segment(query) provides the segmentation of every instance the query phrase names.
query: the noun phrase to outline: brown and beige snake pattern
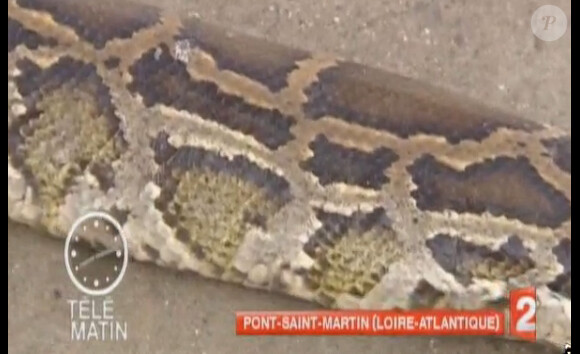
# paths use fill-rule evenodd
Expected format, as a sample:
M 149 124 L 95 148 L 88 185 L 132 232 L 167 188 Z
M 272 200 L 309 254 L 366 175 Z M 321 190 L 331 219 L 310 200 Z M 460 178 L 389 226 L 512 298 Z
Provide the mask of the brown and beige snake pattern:
M 571 338 L 571 136 L 565 131 L 527 121 L 401 77 L 325 55 L 316 55 L 233 33 L 194 19 L 179 19 L 148 6 L 116 1 L 36 0 L 8 0 L 8 217 L 63 237 L 75 219 L 92 210 L 103 210 L 117 216 L 126 232 L 132 257 L 228 281 L 278 291 L 339 308 L 394 308 L 439 307 L 472 308 L 504 305 L 508 289 L 533 285 L 539 290 L 538 338 L 559 344 Z

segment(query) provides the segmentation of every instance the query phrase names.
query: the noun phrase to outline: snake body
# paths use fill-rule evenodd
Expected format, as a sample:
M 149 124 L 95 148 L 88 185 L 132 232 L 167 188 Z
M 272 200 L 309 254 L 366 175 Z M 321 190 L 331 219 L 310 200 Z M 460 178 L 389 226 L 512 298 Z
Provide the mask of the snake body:
M 231 282 L 285 293 L 330 307 L 376 309 L 434 307 L 471 308 L 506 306 L 508 290 L 533 285 L 538 293 L 538 338 L 559 344 L 571 338 L 571 137 L 568 131 L 522 119 L 418 82 L 324 54 L 313 54 L 227 31 L 194 18 L 176 18 L 153 7 L 122 1 L 8 0 L 8 217 L 64 238 L 73 222 L 88 211 L 103 210 L 115 216 L 126 231 L 131 257 Z

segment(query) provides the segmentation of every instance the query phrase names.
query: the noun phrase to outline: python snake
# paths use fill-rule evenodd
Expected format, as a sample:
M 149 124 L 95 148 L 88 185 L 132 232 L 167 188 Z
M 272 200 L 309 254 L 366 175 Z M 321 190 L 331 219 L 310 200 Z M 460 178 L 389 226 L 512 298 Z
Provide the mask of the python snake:
M 313 54 L 235 33 L 198 20 L 165 14 L 156 8 L 124 1 L 8 0 L 8 217 L 63 238 L 74 221 L 88 211 L 101 209 L 113 215 L 123 224 L 132 258 L 199 273 L 204 276 L 280 292 L 337 308 L 502 307 L 509 289 L 535 285 L 538 296 L 538 338 L 559 344 L 571 337 L 571 133 L 522 119 L 409 79 L 323 54 Z

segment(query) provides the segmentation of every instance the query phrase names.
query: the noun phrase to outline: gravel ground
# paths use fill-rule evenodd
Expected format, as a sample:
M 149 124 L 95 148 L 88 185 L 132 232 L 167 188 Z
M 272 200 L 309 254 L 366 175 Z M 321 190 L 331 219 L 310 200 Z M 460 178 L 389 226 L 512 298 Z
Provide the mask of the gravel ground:
M 316 2 L 304 0 L 237 1 L 217 0 L 159 0 L 164 6 L 251 34 L 305 49 L 335 53 L 343 57 L 421 79 L 539 121 L 550 122 L 571 130 L 571 30 L 555 42 L 543 42 L 535 37 L 529 28 L 532 12 L 543 3 L 525 0 L 509 1 L 380 1 L 323 0 Z M 191 274 L 173 272 L 145 264 L 131 263 L 123 281 L 113 294 L 116 317 L 128 322 L 128 340 L 124 342 L 106 342 L 88 343 L 70 342 L 70 312 L 66 299 L 78 298 L 78 293 L 68 278 L 62 257 L 63 243 L 8 221 L 8 353 L 123 352 L 251 353 L 255 352 L 310 353 L 354 352 L 365 353 L 552 353 L 553 348 L 487 338 L 297 337 L 236 337 L 234 333 L 234 311 L 239 310 L 262 309 L 315 309 L 314 305 L 277 295 L 258 292 L 202 279 Z M 566 13 L 570 22 L 571 1 L 551 1 Z

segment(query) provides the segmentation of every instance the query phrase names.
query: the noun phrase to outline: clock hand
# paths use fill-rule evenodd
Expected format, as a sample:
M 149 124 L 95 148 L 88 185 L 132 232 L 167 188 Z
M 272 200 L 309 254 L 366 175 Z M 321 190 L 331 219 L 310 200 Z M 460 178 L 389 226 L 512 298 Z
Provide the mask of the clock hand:
M 117 252 L 117 251 L 121 249 L 107 249 L 109 250 L 104 250 L 88 258 L 79 264 L 79 269 L 81 269 L 85 266 L 101 258 L 108 256 L 109 254 Z

